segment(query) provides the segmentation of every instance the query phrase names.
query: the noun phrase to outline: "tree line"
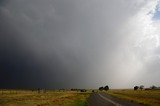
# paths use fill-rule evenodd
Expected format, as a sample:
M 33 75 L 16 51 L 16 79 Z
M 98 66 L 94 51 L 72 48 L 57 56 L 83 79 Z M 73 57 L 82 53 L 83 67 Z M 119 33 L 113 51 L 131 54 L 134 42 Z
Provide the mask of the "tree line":
M 134 86 L 134 90 L 139 90 L 137 89 L 144 90 L 142 89 L 147 90 L 154 90 L 155 89 L 160 90 L 160 87 L 154 86 L 154 85 L 148 88 L 145 88 L 144 85 L 139 85 L 141 86 Z

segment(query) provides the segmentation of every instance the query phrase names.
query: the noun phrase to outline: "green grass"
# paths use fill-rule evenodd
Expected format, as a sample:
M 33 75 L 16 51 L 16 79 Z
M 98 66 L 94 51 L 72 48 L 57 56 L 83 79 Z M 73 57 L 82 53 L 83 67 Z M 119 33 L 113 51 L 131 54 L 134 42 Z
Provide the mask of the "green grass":
M 110 90 L 108 91 L 107 92 L 107 93 L 113 96 L 124 99 L 128 100 L 132 102 L 134 102 L 145 105 L 146 106 L 160 106 L 160 90 L 141 90 L 143 91 L 139 90 L 136 91 L 132 90 Z
M 89 104 L 88 103 L 88 99 L 90 95 L 91 94 L 84 93 L 84 94 L 78 97 L 74 104 L 74 106 L 88 106 Z
M 27 90 L 29 91 L 19 90 L 6 90 L 4 91 L 0 90 L 0 106 L 25 106 L 23 105 L 30 106 L 87 106 L 87 99 L 90 95 L 92 93 L 88 92 L 84 93 L 76 92 L 67 91 L 63 92 L 53 91 L 48 91 L 45 93 L 39 93 L 36 91 L 32 91 L 34 92 Z

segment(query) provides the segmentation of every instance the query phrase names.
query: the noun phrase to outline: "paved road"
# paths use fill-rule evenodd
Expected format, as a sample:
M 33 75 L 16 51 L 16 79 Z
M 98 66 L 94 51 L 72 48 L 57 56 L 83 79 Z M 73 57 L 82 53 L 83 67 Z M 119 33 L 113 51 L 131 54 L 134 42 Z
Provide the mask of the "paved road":
M 103 92 L 99 93 L 96 93 L 92 94 L 90 98 L 89 99 L 89 106 L 144 106 L 139 104 L 138 104 L 124 100 L 116 98 L 107 94 Z

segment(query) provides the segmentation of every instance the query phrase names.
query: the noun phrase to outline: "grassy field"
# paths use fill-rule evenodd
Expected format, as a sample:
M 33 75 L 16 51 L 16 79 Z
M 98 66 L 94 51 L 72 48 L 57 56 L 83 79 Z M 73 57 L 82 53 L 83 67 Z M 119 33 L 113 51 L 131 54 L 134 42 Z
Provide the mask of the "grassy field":
M 34 91 L 14 90 L 0 90 L 0 106 L 33 106 L 86 106 L 87 104 L 87 100 L 90 95 L 90 93 L 88 92 L 82 93 L 74 91 L 75 92 L 67 91 L 62 92 L 56 91 L 48 91 L 45 93 L 41 92 L 41 93 L 36 92 L 38 91 Z
M 116 97 L 126 99 L 130 101 L 135 102 L 148 106 L 160 106 L 160 90 L 141 90 L 143 91 L 139 90 L 136 91 L 132 90 L 111 90 L 107 91 L 107 93 L 112 95 Z

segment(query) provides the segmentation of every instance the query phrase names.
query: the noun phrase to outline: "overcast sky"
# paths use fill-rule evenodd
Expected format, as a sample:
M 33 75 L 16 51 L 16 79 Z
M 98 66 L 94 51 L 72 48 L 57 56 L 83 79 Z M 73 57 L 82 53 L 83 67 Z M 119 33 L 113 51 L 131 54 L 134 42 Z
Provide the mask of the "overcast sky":
M 96 88 L 107 85 L 112 88 L 130 88 L 136 85 L 143 85 L 147 87 L 153 85 L 160 86 L 160 39 L 160 5 L 158 0 L 1 0 L 0 3 L 0 87 L 3 88 Z

